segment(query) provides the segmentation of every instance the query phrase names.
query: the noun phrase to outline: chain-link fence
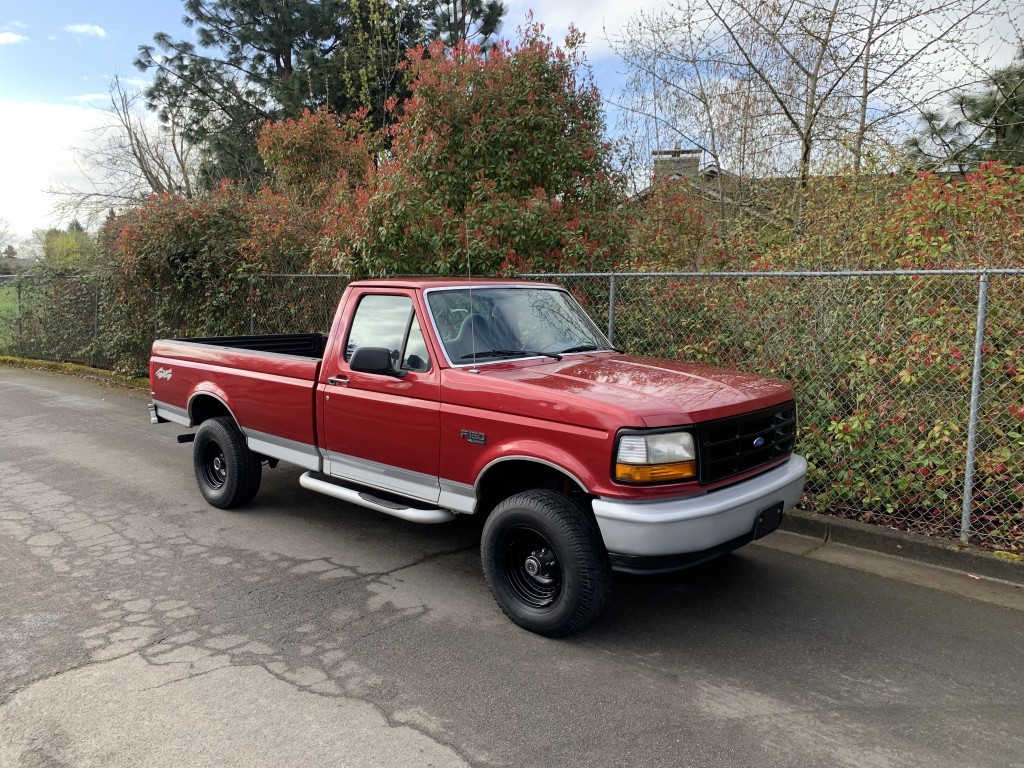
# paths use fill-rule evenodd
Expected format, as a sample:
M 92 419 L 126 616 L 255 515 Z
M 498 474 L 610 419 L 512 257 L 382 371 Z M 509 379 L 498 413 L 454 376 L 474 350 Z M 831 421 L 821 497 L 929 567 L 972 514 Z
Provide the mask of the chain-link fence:
M 126 291 L 125 286 L 98 274 L 47 276 L 28 274 L 0 276 L 0 353 L 119 369 L 129 373 L 144 374 L 150 346 L 155 338 L 208 335 L 233 335 L 327 331 L 330 326 L 338 301 L 349 280 L 339 275 L 248 275 L 221 283 L 192 285 L 186 299 L 143 288 Z
M 797 393 L 801 426 L 798 449 L 810 460 L 807 506 L 822 512 L 1009 550 L 1024 550 L 1024 302 L 1024 270 L 949 270 L 928 272 L 600 274 L 530 276 L 561 283 L 571 290 L 617 345 L 630 352 L 757 372 L 791 381 Z M 334 275 L 260 275 L 240 277 L 225 284 L 191 286 L 187 302 L 144 290 L 126 297 L 98 276 L 0 279 L 0 352 L 144 371 L 150 343 L 155 337 L 326 331 L 348 279 Z
M 86 275 L 54 280 L 47 277 L 0 275 L 0 353 L 111 368 L 114 360 L 105 354 L 102 341 L 108 317 L 106 308 L 109 298 L 104 280 L 100 276 Z
M 261 275 L 249 278 L 250 299 L 247 303 L 249 311 L 249 334 L 295 333 L 300 332 L 327 332 L 330 328 L 341 296 L 348 284 L 348 277 L 333 275 Z

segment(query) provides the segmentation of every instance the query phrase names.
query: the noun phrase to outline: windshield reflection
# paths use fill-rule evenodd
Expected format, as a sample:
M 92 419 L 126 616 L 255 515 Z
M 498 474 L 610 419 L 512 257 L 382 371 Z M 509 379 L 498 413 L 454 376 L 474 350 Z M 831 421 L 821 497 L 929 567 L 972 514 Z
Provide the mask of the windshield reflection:
M 427 302 L 438 333 L 450 362 L 456 365 L 490 362 L 542 355 L 550 356 L 611 349 L 607 340 L 577 303 L 564 291 L 552 288 L 508 287 L 484 287 L 478 288 L 433 290 L 427 293 Z

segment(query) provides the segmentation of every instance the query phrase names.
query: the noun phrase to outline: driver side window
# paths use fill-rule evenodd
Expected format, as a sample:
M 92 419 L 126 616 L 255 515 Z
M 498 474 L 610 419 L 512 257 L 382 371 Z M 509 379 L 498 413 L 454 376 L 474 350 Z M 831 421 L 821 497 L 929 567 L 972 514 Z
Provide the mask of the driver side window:
M 410 298 L 406 296 L 382 295 L 368 295 L 361 299 L 352 322 L 345 350 L 344 360 L 348 362 L 357 348 L 362 346 L 383 347 L 390 351 L 392 364 L 397 368 L 414 371 L 425 371 L 430 369 L 429 353 Z
M 417 317 L 413 314 L 411 324 L 402 358 L 402 370 L 427 371 L 430 367 L 430 359 L 426 344 Z

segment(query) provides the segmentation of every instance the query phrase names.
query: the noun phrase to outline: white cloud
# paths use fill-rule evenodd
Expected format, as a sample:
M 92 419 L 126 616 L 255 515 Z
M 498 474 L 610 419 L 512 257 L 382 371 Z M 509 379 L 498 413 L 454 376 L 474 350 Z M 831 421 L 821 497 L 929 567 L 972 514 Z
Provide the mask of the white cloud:
M 72 102 L 85 104 L 98 102 L 105 103 L 109 100 L 109 93 L 105 92 L 100 93 L 89 93 L 68 97 L 67 100 Z
M 74 146 L 84 147 L 90 145 L 89 129 L 102 124 L 106 119 L 105 113 L 99 109 L 83 106 L 17 102 L 0 100 L 0 113 L 5 117 L 0 123 L 0 177 L 5 181 L 0 187 L 0 218 L 5 219 L 20 238 L 28 237 L 34 229 L 64 224 L 53 215 L 53 201 L 44 190 L 64 184 L 69 184 L 85 188 L 86 184 L 75 162 Z
M 64 30 L 78 36 L 88 36 L 92 37 L 105 38 L 107 34 L 106 30 L 98 25 L 85 23 L 78 23 L 65 26 Z
M 11 45 L 23 42 L 26 42 L 30 39 L 26 36 L 12 32 L 6 31 L 2 31 L 0 34 L 0 45 Z
M 139 77 L 127 77 L 116 72 L 113 74 L 83 75 L 81 79 L 84 81 L 100 81 L 108 85 L 116 78 L 123 84 L 138 89 L 148 88 L 152 83 L 151 79 Z

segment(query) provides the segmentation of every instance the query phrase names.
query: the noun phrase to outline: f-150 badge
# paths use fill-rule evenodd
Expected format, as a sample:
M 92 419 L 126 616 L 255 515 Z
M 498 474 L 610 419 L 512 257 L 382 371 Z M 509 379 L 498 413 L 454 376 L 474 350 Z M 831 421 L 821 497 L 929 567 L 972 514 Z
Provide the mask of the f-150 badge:
M 486 434 L 481 432 L 473 431 L 464 429 L 460 431 L 460 436 L 471 444 L 482 445 L 486 445 Z
M 161 368 L 156 371 L 156 378 L 163 380 L 171 380 L 174 371 L 170 368 Z

